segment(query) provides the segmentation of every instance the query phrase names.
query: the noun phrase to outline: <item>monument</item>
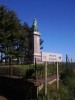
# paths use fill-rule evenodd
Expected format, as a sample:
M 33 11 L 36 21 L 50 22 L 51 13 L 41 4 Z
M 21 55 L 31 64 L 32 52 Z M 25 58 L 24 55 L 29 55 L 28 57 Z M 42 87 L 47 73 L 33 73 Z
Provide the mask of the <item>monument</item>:
M 53 62 L 61 62 L 62 60 L 62 55 L 58 53 L 45 52 L 41 52 L 40 49 L 40 33 L 38 29 L 37 20 L 35 19 L 34 18 L 33 22 L 30 33 L 32 33 L 30 35 L 31 45 L 29 46 L 33 46 L 29 48 L 31 48 L 31 59 L 33 60 L 30 62 L 34 64 L 35 63 L 35 59 L 36 57 L 37 63 L 43 63 L 44 61 Z
M 35 58 L 36 58 L 38 63 L 41 62 L 41 58 L 40 47 L 40 34 L 38 30 L 37 20 L 35 19 L 34 18 L 33 23 L 31 29 L 31 38 L 33 42 L 32 43 L 32 63 L 35 63 Z

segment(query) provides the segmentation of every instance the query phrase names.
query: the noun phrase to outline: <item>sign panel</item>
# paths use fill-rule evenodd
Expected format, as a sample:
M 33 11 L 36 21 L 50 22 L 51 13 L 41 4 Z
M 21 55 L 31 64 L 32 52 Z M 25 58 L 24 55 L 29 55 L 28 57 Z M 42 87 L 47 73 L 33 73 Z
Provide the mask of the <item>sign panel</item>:
M 54 53 L 42 52 L 42 61 L 53 62 L 62 62 L 62 54 L 56 53 Z

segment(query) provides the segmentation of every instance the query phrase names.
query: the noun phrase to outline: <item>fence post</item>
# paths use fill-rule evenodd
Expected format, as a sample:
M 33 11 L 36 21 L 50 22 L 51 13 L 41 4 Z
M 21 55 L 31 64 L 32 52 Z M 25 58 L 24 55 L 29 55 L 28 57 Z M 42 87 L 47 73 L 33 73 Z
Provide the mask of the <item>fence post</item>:
M 68 57 L 66 53 L 66 70 L 68 66 Z
M 36 58 L 35 59 L 35 80 L 37 80 L 37 69 Z
M 58 61 L 57 63 L 57 89 L 59 89 L 59 72 L 58 65 Z

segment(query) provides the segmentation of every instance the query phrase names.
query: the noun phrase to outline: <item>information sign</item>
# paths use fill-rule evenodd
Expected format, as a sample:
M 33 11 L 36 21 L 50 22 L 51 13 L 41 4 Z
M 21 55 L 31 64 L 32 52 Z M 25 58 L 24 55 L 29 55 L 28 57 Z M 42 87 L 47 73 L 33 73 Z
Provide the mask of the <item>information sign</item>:
M 56 53 L 54 53 L 42 52 L 42 61 L 51 62 L 62 62 L 62 54 Z

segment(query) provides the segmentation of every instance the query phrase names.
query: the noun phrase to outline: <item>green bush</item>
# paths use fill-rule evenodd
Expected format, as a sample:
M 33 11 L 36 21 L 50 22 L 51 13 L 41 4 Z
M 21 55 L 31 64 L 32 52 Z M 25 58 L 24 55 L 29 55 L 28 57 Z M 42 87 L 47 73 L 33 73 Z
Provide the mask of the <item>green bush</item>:
M 4 66 L 0 66 L 0 74 L 4 75 L 5 73 L 5 75 L 8 74 L 8 75 L 11 74 L 14 76 L 19 76 L 25 78 L 32 78 L 33 77 L 34 79 L 35 75 L 35 65 L 31 64 L 27 65 L 18 65 Z M 38 78 L 40 78 L 44 77 L 45 73 L 45 64 L 37 64 L 36 69 L 37 67 L 37 74 Z M 55 73 L 56 73 L 56 65 L 52 63 L 53 64 L 48 64 L 48 75 Z M 9 71 L 9 72 L 8 73 L 8 71 Z
M 31 77 L 34 72 L 34 65 L 17 65 L 13 67 L 17 69 L 17 71 L 19 71 L 21 77 L 26 78 L 27 78 Z

